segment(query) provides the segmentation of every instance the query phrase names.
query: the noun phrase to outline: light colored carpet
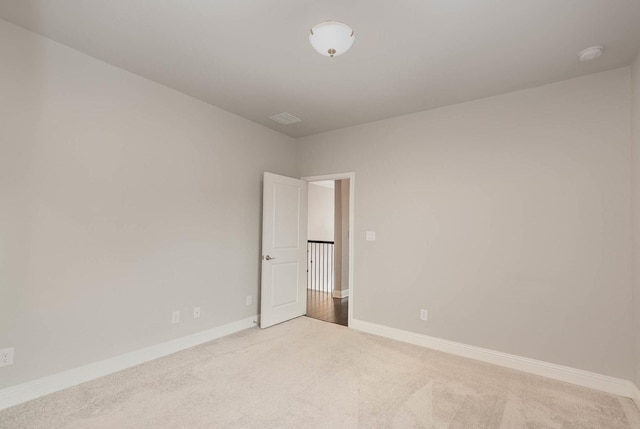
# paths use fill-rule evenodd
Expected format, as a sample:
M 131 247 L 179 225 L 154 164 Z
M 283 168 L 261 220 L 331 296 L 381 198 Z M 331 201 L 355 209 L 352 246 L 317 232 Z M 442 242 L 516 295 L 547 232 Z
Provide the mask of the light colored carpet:
M 365 334 L 342 327 L 303 317 L 265 330 L 251 329 L 23 404 L 0 412 L 0 428 L 11 428 L 278 428 L 640 428 L 640 413 L 631 400 L 386 339 Z

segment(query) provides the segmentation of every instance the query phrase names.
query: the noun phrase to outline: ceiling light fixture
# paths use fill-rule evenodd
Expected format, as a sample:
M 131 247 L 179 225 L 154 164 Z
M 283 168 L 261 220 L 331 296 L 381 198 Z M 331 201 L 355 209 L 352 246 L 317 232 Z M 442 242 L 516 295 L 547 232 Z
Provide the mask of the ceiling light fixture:
M 341 55 L 347 51 L 352 45 L 354 41 L 354 32 L 350 27 L 343 23 L 335 21 L 326 21 L 315 26 L 310 30 L 309 40 L 314 49 L 321 54 L 327 56 L 332 57 Z
M 583 62 L 594 60 L 598 58 L 602 55 L 603 47 L 601 46 L 595 46 L 584 49 L 578 55 L 580 61 Z

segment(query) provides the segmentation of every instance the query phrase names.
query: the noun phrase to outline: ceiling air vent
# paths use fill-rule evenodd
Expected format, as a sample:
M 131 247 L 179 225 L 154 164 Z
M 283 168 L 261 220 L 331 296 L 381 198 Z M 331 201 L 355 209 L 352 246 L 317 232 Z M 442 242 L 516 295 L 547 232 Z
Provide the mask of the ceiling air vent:
M 298 118 L 286 112 L 284 113 L 279 114 L 269 117 L 274 121 L 284 125 L 289 125 L 294 123 L 301 122 L 301 119 Z

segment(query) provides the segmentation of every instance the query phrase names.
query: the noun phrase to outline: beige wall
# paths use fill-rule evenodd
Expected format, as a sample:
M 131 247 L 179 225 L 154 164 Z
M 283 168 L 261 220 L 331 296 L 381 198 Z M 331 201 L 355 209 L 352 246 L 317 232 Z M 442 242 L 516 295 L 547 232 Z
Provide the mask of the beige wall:
M 344 255 L 348 255 L 346 248 L 344 253 L 343 250 L 343 205 L 342 180 L 337 180 L 333 182 L 335 186 L 334 193 L 334 239 L 334 254 L 333 291 L 334 297 L 339 297 L 345 285 L 348 290 L 348 283 L 343 286 L 343 279 L 342 274 L 343 268 L 342 263 Z
M 636 384 L 640 389 L 640 53 L 632 68 L 632 96 L 633 106 L 632 111 L 633 159 L 633 198 L 634 208 L 633 212 L 634 230 L 634 266 L 635 270 L 634 287 L 634 311 L 635 321 L 634 325 L 635 341 L 635 380 Z
M 349 249 L 350 201 L 350 179 L 336 180 L 336 205 L 339 200 L 339 213 L 336 209 L 336 226 L 339 218 L 340 226 L 340 234 L 335 235 L 336 246 L 340 241 L 340 270 L 336 272 L 336 276 L 340 278 L 339 286 L 334 289 L 341 291 L 341 297 L 345 297 L 345 291 L 349 291 Z M 339 258 L 336 254 L 336 260 Z
M 312 183 L 308 183 L 308 229 L 307 236 L 309 240 L 333 241 L 334 237 L 334 189 Z
M 350 184 L 349 179 L 335 180 L 335 195 L 334 240 L 335 246 L 334 287 L 334 297 L 345 298 L 349 289 L 349 190 Z
M 0 20 L 0 299 L 0 346 L 15 346 L 15 365 L 0 369 L 0 388 L 255 315 L 258 300 L 261 181 L 263 170 L 295 177 L 295 141 L 231 114 L 40 37 Z M 183 322 L 170 325 L 172 310 L 181 310 Z M 191 317 L 193 306 L 201 306 L 202 318 L 195 320 Z M 245 296 L 254 296 L 254 306 L 245 306 Z
M 627 379 L 633 379 L 630 171 L 630 67 L 531 89 L 299 139 L 298 166 L 303 177 L 338 171 L 354 171 L 357 177 L 355 192 L 355 318 L 388 326 Z M 419 308 L 429 309 L 429 322 L 419 321 Z M 377 231 L 376 242 L 365 241 L 366 230 Z

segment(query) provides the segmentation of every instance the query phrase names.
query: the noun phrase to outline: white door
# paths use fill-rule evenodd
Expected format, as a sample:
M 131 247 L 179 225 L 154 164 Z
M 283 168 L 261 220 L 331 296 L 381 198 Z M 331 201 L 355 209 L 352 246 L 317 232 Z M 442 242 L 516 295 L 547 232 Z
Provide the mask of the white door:
M 304 181 L 264 172 L 263 210 L 262 265 L 260 328 L 264 328 L 306 314 L 306 252 L 307 230 L 307 183 Z

